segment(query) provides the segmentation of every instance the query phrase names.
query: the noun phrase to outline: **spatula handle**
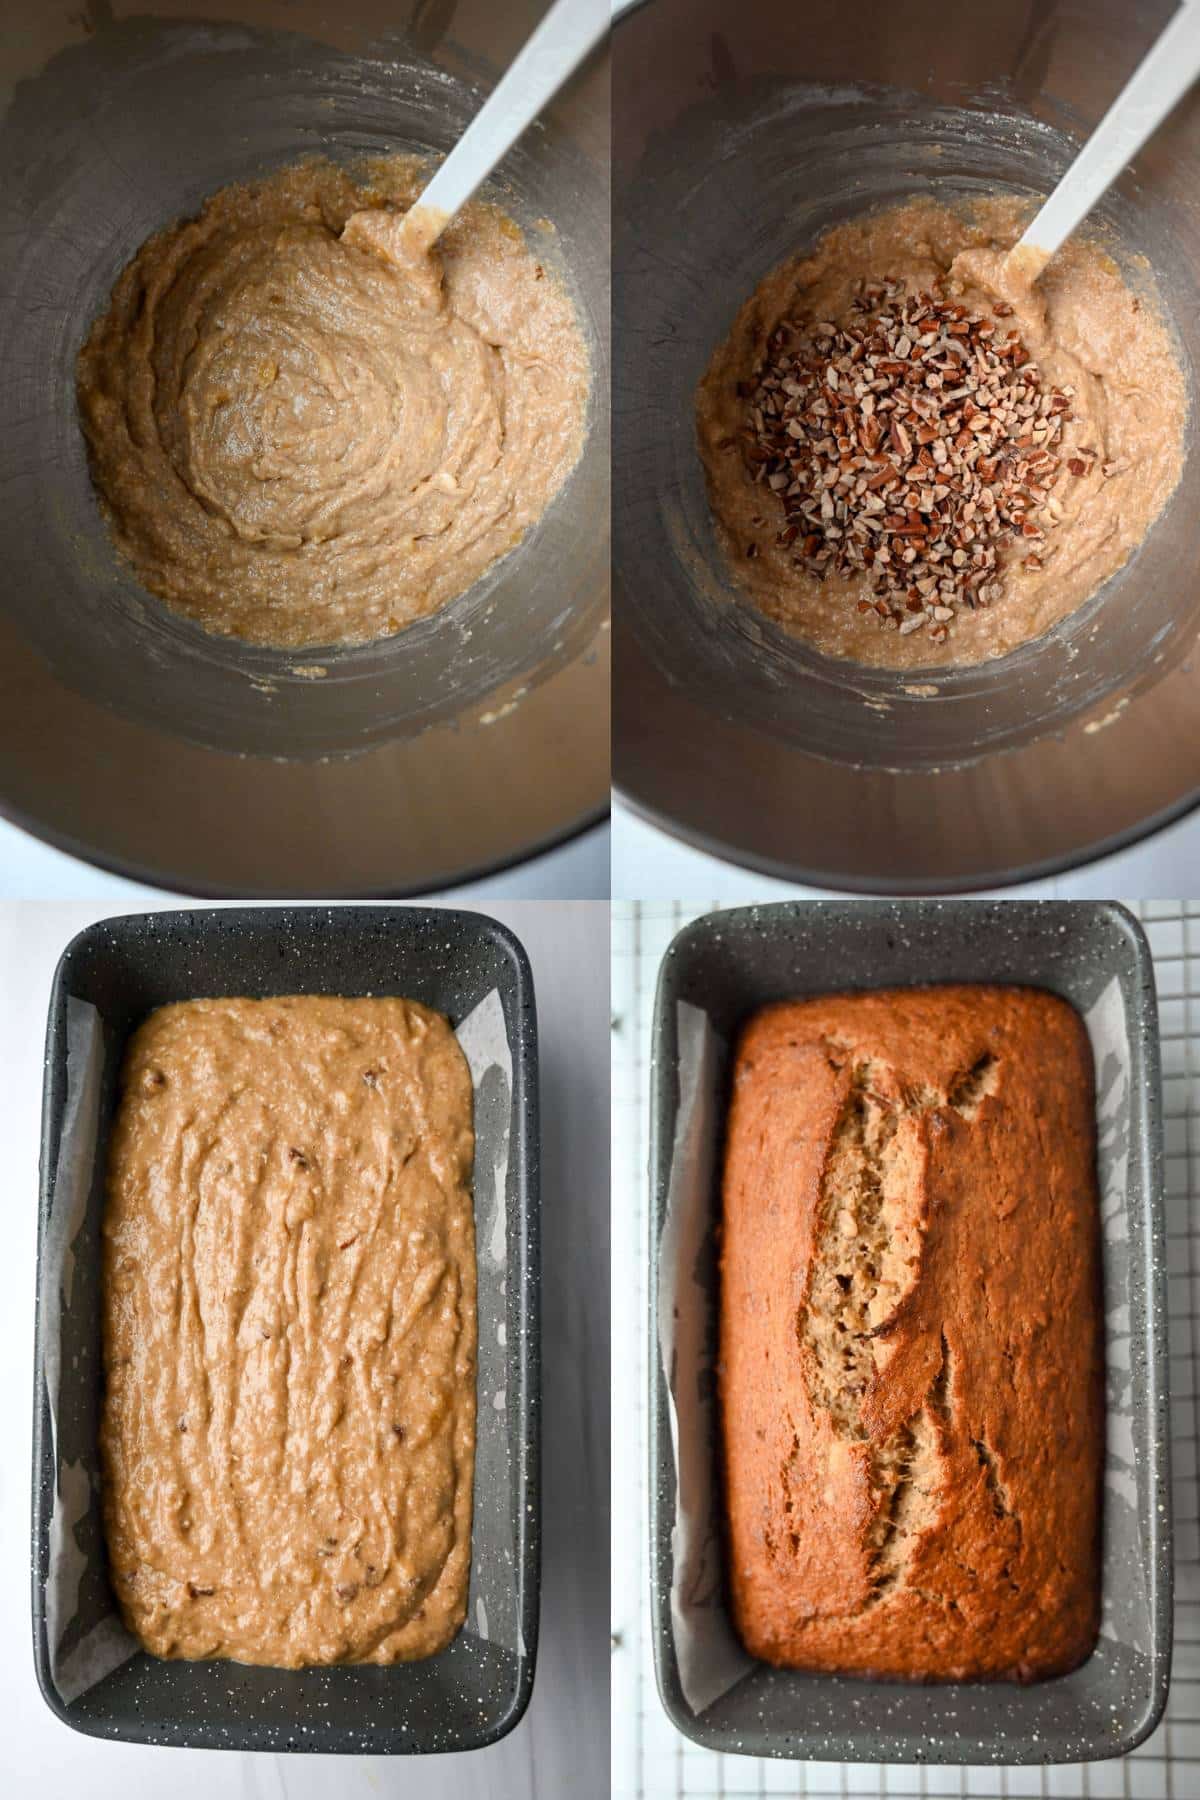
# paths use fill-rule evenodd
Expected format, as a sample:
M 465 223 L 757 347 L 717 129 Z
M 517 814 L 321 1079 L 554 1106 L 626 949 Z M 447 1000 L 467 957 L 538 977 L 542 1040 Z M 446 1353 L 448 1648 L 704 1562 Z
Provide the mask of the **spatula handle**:
M 465 203 L 544 108 L 582 60 L 609 30 L 610 14 L 608 0 L 556 0 L 421 196 L 418 205 L 432 218 L 440 220 L 439 230 Z
M 1066 240 L 1200 75 L 1200 4 L 1195 0 L 1183 0 L 1180 9 L 1089 139 L 1084 148 L 1026 230 L 1017 248 L 1032 250 L 1043 264 Z

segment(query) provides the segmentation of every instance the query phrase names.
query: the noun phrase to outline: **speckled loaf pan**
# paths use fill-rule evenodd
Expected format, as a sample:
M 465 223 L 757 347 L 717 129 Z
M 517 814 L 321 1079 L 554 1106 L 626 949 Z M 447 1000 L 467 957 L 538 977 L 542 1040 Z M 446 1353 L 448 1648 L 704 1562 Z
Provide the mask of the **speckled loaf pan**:
M 664 1706 L 682 1733 L 709 1748 L 740 1754 L 844 1761 L 997 1764 L 1083 1761 L 1125 1753 L 1149 1734 L 1163 1713 L 1169 1676 L 1172 1605 L 1160 1072 L 1153 966 L 1144 936 L 1134 918 L 1115 903 L 957 902 L 786 903 L 705 915 L 678 933 L 661 966 L 655 1011 L 652 1103 L 650 1484 L 653 1629 L 657 1675 Z M 671 1598 L 677 1484 L 667 1397 L 659 1353 L 658 1285 L 661 1243 L 679 1104 L 679 1003 L 705 1011 L 717 1037 L 710 1112 L 724 1112 L 729 1047 L 743 1018 L 772 1000 L 833 991 L 960 981 L 1016 983 L 1056 991 L 1086 1015 L 1107 989 L 1126 1041 L 1128 1080 L 1124 1102 L 1115 1065 L 1098 1069 L 1098 1112 L 1128 1151 L 1125 1208 L 1103 1201 L 1109 1435 L 1105 1495 L 1102 1635 L 1093 1656 L 1071 1675 L 1027 1686 L 985 1683 L 919 1685 L 802 1674 L 755 1662 L 711 1704 L 695 1711 L 685 1696 Z M 710 1209 L 703 1210 L 684 1277 L 699 1287 L 704 1324 L 697 1390 L 710 1395 L 716 1324 L 720 1125 L 713 1119 Z M 700 1600 L 733 1647 L 723 1592 L 720 1508 L 695 1528 L 712 1553 L 713 1578 Z M 711 1423 L 690 1445 L 701 1469 L 716 1474 L 715 1411 L 706 1397 L 700 1411 Z
M 510 1132 L 504 1209 L 506 1261 L 492 1283 L 497 1317 L 487 1312 L 483 1235 L 493 1197 L 477 1167 L 475 1201 L 480 1263 L 480 1409 L 471 1590 L 467 1623 L 444 1653 L 417 1663 L 280 1671 L 226 1662 L 163 1661 L 140 1652 L 67 1704 L 52 1679 L 46 1622 L 46 1591 L 55 1472 L 45 1380 L 45 1304 L 39 1299 L 34 1387 L 32 1572 L 34 1648 L 40 1685 L 49 1705 L 70 1726 L 96 1736 L 150 1743 L 255 1750 L 387 1754 L 466 1750 L 493 1742 L 517 1724 L 529 1700 L 536 1656 L 539 1588 L 539 1231 L 536 1015 L 530 967 L 521 944 L 506 928 L 481 914 L 399 907 L 204 910 L 123 917 L 93 925 L 70 942 L 59 964 L 51 996 L 45 1065 L 39 1233 L 40 1276 L 67 1091 L 67 1009 L 69 996 L 93 1004 L 104 1022 L 100 1141 L 77 1252 L 68 1327 L 64 1327 L 59 1417 L 61 1455 L 94 1471 L 101 1386 L 98 1267 L 104 1145 L 124 1043 L 145 1014 L 164 1003 L 203 996 L 303 993 L 403 995 L 444 1012 L 456 1027 L 494 988 L 500 996 L 512 1059 L 511 1091 L 490 1069 L 476 1095 L 476 1109 L 498 1106 L 497 1130 Z M 75 1629 L 80 1636 L 112 1607 L 95 1480 L 89 1510 L 75 1532 L 84 1563 Z M 477 1554 L 481 1533 L 489 1530 L 512 1545 L 512 1554 L 485 1568 Z M 486 1403 L 489 1352 L 503 1390 Z

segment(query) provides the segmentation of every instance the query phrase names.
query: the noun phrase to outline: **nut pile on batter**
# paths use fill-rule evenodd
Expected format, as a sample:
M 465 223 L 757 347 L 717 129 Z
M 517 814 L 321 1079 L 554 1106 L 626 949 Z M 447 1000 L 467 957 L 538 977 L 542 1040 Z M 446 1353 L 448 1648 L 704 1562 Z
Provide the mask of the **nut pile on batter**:
M 871 284 L 860 278 L 848 325 L 792 318 L 776 327 L 757 384 L 742 384 L 748 396 L 744 449 L 749 472 L 783 507 L 777 541 L 814 575 L 870 570 L 875 599 L 858 598 L 857 609 L 906 636 L 925 627 L 933 642 L 945 642 L 958 609 L 985 607 L 1000 596 L 1006 558 L 1021 556 L 1027 567 L 1041 567 L 1037 551 L 1062 512 L 1050 491 L 1062 465 L 1057 450 L 1074 389 L 1047 388 L 1018 331 L 1004 324 L 1013 308 L 998 301 L 991 317 L 948 300 L 941 285 L 912 296 L 894 278 Z M 1069 460 L 1072 474 L 1083 474 L 1096 453 L 1089 448 Z
M 1176 487 L 1182 466 L 1189 390 L 1149 267 L 1114 241 L 1072 237 L 1032 285 L 1010 271 L 1006 256 L 1027 222 L 1030 201 L 1000 194 L 951 205 L 924 195 L 834 225 L 806 252 L 778 265 L 747 295 L 711 357 L 696 394 L 697 436 L 716 533 L 735 584 L 760 611 L 823 655 L 893 669 L 968 666 L 1015 651 L 1073 613 L 1130 559 Z

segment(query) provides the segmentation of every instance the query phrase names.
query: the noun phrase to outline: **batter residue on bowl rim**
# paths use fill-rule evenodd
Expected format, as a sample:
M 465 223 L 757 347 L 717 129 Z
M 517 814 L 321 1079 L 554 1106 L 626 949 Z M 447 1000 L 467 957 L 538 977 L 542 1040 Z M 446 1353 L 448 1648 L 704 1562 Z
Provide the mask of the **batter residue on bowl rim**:
M 830 229 L 813 250 L 769 274 L 741 308 L 728 339 L 716 349 L 697 393 L 697 431 L 715 521 L 736 579 L 762 611 L 826 654 L 893 669 L 972 664 L 1009 652 L 1072 612 L 1129 558 L 1167 501 L 1181 474 L 1187 394 L 1167 328 L 1153 303 L 1130 290 L 1112 258 L 1094 241 L 1070 240 L 1033 289 L 1003 277 L 1003 255 L 1022 231 L 1030 203 L 1001 196 L 973 203 L 968 215 L 922 197 Z M 775 455 L 789 430 L 798 449 Z M 957 473 L 947 473 L 940 444 L 948 449 Z
M 147 589 L 208 630 L 255 643 L 291 647 L 362 642 L 396 632 L 463 593 L 537 521 L 580 455 L 588 387 L 588 356 L 571 300 L 505 212 L 474 201 L 451 224 L 428 259 L 407 256 L 397 225 L 428 174 L 417 158 L 372 161 L 360 176 L 317 160 L 214 193 L 196 217 L 154 235 L 124 270 L 78 357 L 78 399 L 94 477 L 118 545 Z

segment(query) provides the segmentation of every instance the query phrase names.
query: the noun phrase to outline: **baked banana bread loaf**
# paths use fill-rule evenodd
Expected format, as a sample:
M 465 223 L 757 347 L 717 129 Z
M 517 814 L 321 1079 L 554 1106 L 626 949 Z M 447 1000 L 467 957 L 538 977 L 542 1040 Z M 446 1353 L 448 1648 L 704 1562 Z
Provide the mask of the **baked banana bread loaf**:
M 1071 1670 L 1091 1653 L 1099 1626 L 1099 1525 L 1104 1433 L 1102 1309 L 1092 1061 L 1085 1027 L 1070 1005 L 1042 991 L 964 985 L 837 996 L 772 1006 L 748 1022 L 737 1050 L 724 1170 L 720 1369 L 731 1596 L 736 1625 L 750 1653 L 780 1666 L 914 1679 L 1041 1678 Z

